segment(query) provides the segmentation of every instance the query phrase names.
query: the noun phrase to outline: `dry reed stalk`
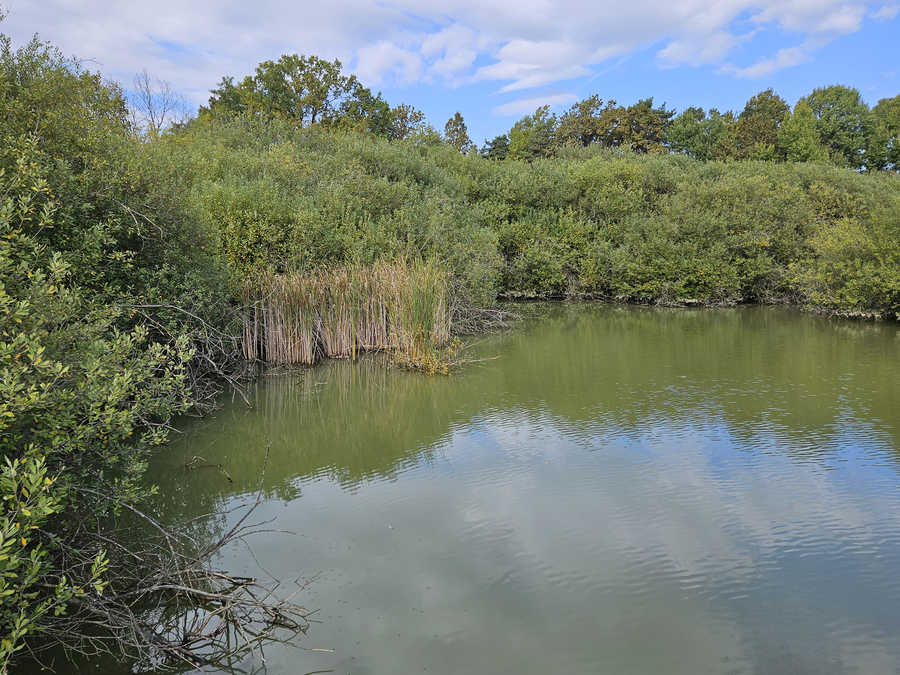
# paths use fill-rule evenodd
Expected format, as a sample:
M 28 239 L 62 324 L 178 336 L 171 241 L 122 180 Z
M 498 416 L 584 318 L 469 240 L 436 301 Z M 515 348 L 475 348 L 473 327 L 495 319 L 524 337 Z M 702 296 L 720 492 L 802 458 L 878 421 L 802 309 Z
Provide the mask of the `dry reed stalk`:
M 419 362 L 450 338 L 450 325 L 447 297 L 449 281 L 446 273 L 434 264 L 401 260 L 370 265 L 352 265 L 300 274 L 264 275 L 244 285 L 243 300 L 251 307 L 244 320 L 244 357 L 274 364 L 311 365 L 322 356 L 333 358 L 355 358 L 359 351 L 398 351 L 410 362 Z

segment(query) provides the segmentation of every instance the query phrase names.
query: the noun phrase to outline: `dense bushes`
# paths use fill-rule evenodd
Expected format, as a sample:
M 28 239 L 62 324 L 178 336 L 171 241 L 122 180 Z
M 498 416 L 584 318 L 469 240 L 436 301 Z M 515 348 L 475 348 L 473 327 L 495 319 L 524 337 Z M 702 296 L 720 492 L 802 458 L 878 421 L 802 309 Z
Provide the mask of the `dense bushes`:
M 124 100 L 116 87 L 64 60 L 54 49 L 36 41 L 16 52 L 3 37 L 0 49 L 0 295 L 0 527 L 0 672 L 27 637 L 98 599 L 111 580 L 102 574 L 109 563 L 122 557 L 114 542 L 104 542 L 102 523 L 121 506 L 138 502 L 149 490 L 142 477 L 148 449 L 165 441 L 167 420 L 191 407 L 195 393 L 188 375 L 195 355 L 195 326 L 179 312 L 159 306 L 189 308 L 194 316 L 222 316 L 227 303 L 225 268 L 193 245 L 203 234 L 183 218 L 162 173 L 148 174 L 141 144 L 132 136 Z
M 491 304 L 498 295 L 533 297 L 581 296 L 667 303 L 793 302 L 837 312 L 893 314 L 900 309 L 897 286 L 900 263 L 900 178 L 893 174 L 865 175 L 823 164 L 779 164 L 765 161 L 699 162 L 679 155 L 641 154 L 590 147 L 554 159 L 494 162 L 440 145 L 386 141 L 368 135 L 340 133 L 315 128 L 297 132 L 277 122 L 201 119 L 162 141 L 156 150 L 191 172 L 185 174 L 187 207 L 211 231 L 217 231 L 226 257 L 244 275 L 261 268 L 275 271 L 340 262 L 418 256 L 448 265 L 462 294 L 478 304 Z

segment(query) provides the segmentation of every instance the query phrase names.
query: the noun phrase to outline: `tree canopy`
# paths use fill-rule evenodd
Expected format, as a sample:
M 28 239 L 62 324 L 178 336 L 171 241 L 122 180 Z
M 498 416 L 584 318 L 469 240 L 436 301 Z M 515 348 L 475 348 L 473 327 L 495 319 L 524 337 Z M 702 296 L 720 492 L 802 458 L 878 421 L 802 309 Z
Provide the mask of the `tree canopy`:
M 485 142 L 479 154 L 494 160 L 531 160 L 559 155 L 565 148 L 590 147 L 627 148 L 640 153 L 673 152 L 704 160 L 828 161 L 861 170 L 898 170 L 898 97 L 883 99 L 871 112 L 855 89 L 837 85 L 813 90 L 794 110 L 771 88 L 758 92 L 747 101 L 740 113 L 690 106 L 676 116 L 675 111 L 655 104 L 652 96 L 624 106 L 593 93 L 557 115 L 549 106 L 542 106 L 515 122 L 507 132 Z M 476 149 L 461 111 L 456 113 L 445 123 L 442 134 L 429 125 L 422 111 L 404 102 L 392 107 L 380 96 L 363 86 L 354 75 L 344 73 L 340 61 L 328 61 L 315 56 L 283 55 L 276 61 L 265 61 L 239 82 L 227 75 L 211 93 L 208 105 L 201 109 L 201 116 L 241 115 L 290 121 L 298 127 L 316 125 L 366 131 L 393 140 L 415 139 L 416 144 L 446 143 L 465 155 Z
M 815 116 L 810 106 L 802 100 L 795 105 L 792 115 L 786 115 L 778 133 L 778 143 L 784 154 L 785 161 L 796 162 L 824 161 L 828 159 L 828 151 L 822 144 L 817 127 Z
M 564 113 L 560 116 L 558 125 L 555 133 L 557 142 L 561 145 L 573 145 L 585 147 L 604 139 L 609 125 L 608 115 L 604 115 L 603 100 L 596 94 L 574 104 Z M 610 111 L 616 107 L 615 101 L 610 101 L 605 110 Z
M 682 153 L 700 160 L 708 160 L 720 158 L 719 154 L 723 148 L 721 141 L 728 128 L 734 121 L 734 116 L 730 112 L 723 114 L 715 109 L 705 112 L 701 107 L 689 107 L 676 117 L 672 122 L 667 131 L 667 141 L 672 152 Z
M 790 110 L 788 104 L 771 89 L 766 89 L 750 98 L 731 129 L 734 155 L 739 159 L 775 159 L 777 155 L 778 133 L 783 120 Z
M 900 95 L 894 97 L 881 99 L 871 111 L 871 129 L 866 152 L 866 162 L 867 168 L 882 170 L 900 170 Z
M 509 145 L 510 147 L 509 137 L 505 134 L 497 136 L 486 143 L 481 152 L 482 156 L 488 159 L 495 160 L 503 160 L 507 158 L 509 154 Z
M 466 154 L 475 147 L 468 134 L 467 126 L 461 113 L 457 111 L 446 123 L 444 129 L 444 137 L 447 143 L 461 153 Z
M 554 148 L 554 136 L 556 128 L 556 116 L 551 113 L 549 106 L 542 106 L 537 109 L 533 115 L 528 115 L 516 122 L 509 133 L 509 158 L 514 159 L 534 159 L 552 155 Z
M 223 114 L 243 113 L 285 119 L 303 127 L 318 123 L 336 125 L 354 126 L 385 135 L 393 131 L 393 121 L 390 108 L 380 95 L 374 95 L 358 81 L 355 75 L 344 75 L 340 60 L 329 61 L 313 56 L 285 54 L 276 61 L 263 61 L 256 67 L 254 75 L 248 75 L 238 84 L 229 76 L 224 77 L 212 92 L 207 106 L 200 113 Z M 407 110 L 397 111 L 408 114 Z
M 425 117 L 424 113 L 413 106 L 408 104 L 400 104 L 391 109 L 390 114 L 390 127 L 387 136 L 396 140 L 401 140 L 409 138 L 415 134 L 423 131 L 426 125 Z
M 865 154 L 870 127 L 870 112 L 868 106 L 863 102 L 858 90 L 840 85 L 835 85 L 813 90 L 804 100 L 808 104 L 816 119 L 816 125 L 820 139 L 828 149 L 835 160 L 852 168 L 863 168 L 866 162 Z

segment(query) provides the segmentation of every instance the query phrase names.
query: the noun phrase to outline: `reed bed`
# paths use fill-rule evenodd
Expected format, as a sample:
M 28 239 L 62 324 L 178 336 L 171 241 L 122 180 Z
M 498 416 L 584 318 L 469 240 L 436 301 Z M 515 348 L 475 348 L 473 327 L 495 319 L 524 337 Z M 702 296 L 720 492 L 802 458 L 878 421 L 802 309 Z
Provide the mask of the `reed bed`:
M 243 348 L 246 359 L 281 365 L 311 365 L 323 358 L 355 358 L 360 352 L 387 351 L 399 354 L 407 364 L 429 363 L 438 349 L 450 339 L 450 314 L 448 306 L 449 281 L 446 272 L 436 264 L 401 260 L 367 265 L 349 265 L 298 273 L 260 275 L 244 284 L 243 299 L 249 309 L 245 316 L 243 331 Z

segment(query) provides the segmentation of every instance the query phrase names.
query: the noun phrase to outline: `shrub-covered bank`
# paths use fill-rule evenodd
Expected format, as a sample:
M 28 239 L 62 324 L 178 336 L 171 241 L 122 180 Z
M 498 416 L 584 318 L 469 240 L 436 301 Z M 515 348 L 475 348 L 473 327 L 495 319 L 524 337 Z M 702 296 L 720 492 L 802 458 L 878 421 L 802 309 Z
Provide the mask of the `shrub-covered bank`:
M 172 417 L 202 407 L 240 360 L 240 318 L 231 301 L 232 275 L 218 251 L 217 238 L 187 213 L 177 183 L 150 161 L 144 141 L 134 132 L 121 91 L 37 40 L 17 51 L 0 35 L 0 672 L 6 673 L 13 660 L 59 644 L 85 654 L 108 652 L 124 659 L 150 658 L 157 663 L 193 663 L 198 651 L 208 659 L 224 658 L 247 645 L 233 629 L 237 621 L 246 634 L 266 636 L 273 628 L 271 612 L 277 610 L 290 622 L 301 618 L 292 606 L 257 599 L 253 582 L 214 573 L 209 564 L 216 551 L 241 531 L 194 538 L 189 531 L 163 528 L 139 512 L 154 488 L 143 478 L 149 453 L 165 442 Z M 140 520 L 143 537 L 129 535 Z
M 369 135 L 316 129 L 296 130 L 284 123 L 200 118 L 182 132 L 164 139 L 152 150 L 183 174 L 185 207 L 219 242 L 230 265 L 241 273 L 406 257 L 438 261 L 449 269 L 458 293 L 472 303 L 489 306 L 498 297 L 589 297 L 648 303 L 789 302 L 824 311 L 853 315 L 895 316 L 900 308 L 900 177 L 891 173 L 865 174 L 824 164 L 763 162 L 701 162 L 681 156 L 585 148 L 556 159 L 494 162 L 422 140 L 389 141 Z

